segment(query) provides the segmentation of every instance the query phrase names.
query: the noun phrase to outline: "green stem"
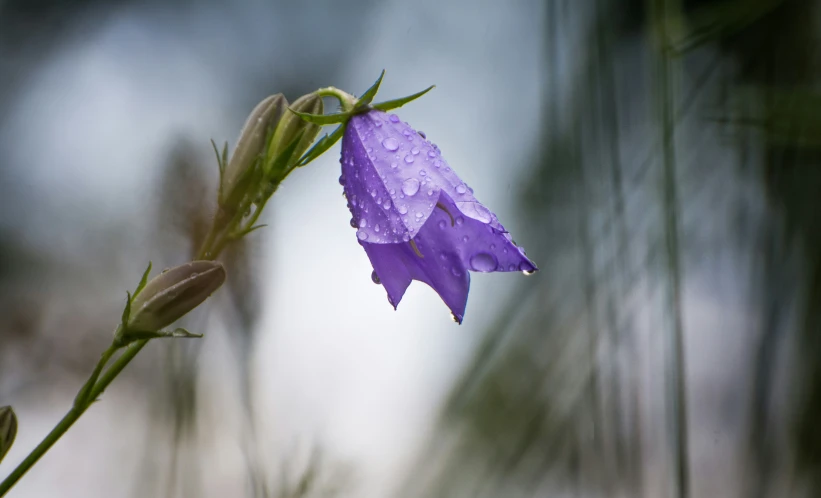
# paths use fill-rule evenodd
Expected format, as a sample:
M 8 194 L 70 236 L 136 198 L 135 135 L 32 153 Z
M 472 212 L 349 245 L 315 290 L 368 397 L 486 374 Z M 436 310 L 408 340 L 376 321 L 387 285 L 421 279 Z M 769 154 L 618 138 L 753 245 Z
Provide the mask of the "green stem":
M 358 100 L 353 96 L 335 87 L 331 86 L 331 87 L 322 88 L 316 91 L 316 94 L 323 97 L 332 97 L 337 99 L 340 103 L 343 112 L 348 112 L 353 110 Z
M 100 376 L 101 370 L 116 350 L 112 346 L 103 354 L 100 361 L 88 381 L 81 390 L 81 394 L 87 392 L 85 396 L 79 395 L 75 405 L 40 443 L 0 484 L 0 497 L 4 496 L 11 488 L 62 436 L 80 417 L 102 393 L 105 389 L 146 344 L 148 340 L 142 340 L 134 343 Z M 92 383 L 93 387 L 87 389 Z

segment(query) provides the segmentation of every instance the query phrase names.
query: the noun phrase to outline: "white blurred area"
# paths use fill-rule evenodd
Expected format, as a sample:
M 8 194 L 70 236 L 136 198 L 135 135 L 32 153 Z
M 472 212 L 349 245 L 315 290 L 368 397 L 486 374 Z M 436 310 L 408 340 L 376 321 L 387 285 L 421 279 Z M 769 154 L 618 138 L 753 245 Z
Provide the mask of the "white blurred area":
M 83 225 L 92 217 L 100 227 L 130 220 L 114 260 L 133 270 L 133 278 L 108 291 L 116 297 L 135 282 L 151 251 L 138 239 L 159 169 L 176 137 L 188 137 L 200 149 L 206 175 L 217 175 L 208 140 L 234 142 L 247 109 L 236 106 L 245 79 L 276 71 L 298 71 L 279 51 L 304 49 L 306 66 L 315 57 L 341 57 L 338 76 L 316 82 L 361 94 L 385 68 L 387 72 L 378 100 L 398 98 L 436 83 L 437 89 L 398 113 L 438 144 L 453 167 L 526 248 L 529 232 L 514 214 L 515 194 L 539 122 L 544 13 L 542 2 L 461 2 L 388 2 L 339 7 L 327 2 L 277 8 L 262 2 L 234 2 L 227 17 L 225 6 L 191 4 L 178 10 L 131 7 L 81 23 L 27 83 L 0 133 L 0 146 L 12 164 L 25 164 L 12 175 L 27 197 L 41 199 L 40 210 L 22 210 L 16 222 L 28 241 L 71 262 L 81 261 L 94 230 Z M 344 463 L 353 469 L 351 496 L 381 498 L 390 495 L 425 440 L 440 403 L 495 310 L 499 297 L 524 277 L 517 274 L 473 275 L 465 323 L 461 327 L 451 322 L 447 308 L 427 285 L 413 283 L 396 312 L 388 303 L 383 289 L 370 281 L 371 268 L 354 235 L 339 184 L 338 145 L 319 160 L 289 177 L 269 205 L 264 217 L 271 227 L 250 236 L 265 239 L 259 271 L 265 278 L 262 319 L 253 358 L 254 387 L 260 451 L 277 473 L 282 461 L 314 444 L 321 445 L 331 464 Z M 77 425 L 18 485 L 11 496 L 128 496 L 143 449 L 148 409 L 141 394 L 128 393 L 128 383 L 116 383 Z M 200 454 L 205 496 L 239 496 L 246 483 L 239 443 L 244 422 L 232 406 L 236 401 L 230 349 L 218 322 L 206 337 L 199 370 L 203 380 L 200 427 L 219 427 L 218 433 L 202 433 Z M 53 395 L 11 399 L 21 420 L 18 441 L 0 468 L 5 476 L 65 412 L 78 385 L 55 385 Z M 358 33 L 354 46 L 346 46 L 350 32 Z

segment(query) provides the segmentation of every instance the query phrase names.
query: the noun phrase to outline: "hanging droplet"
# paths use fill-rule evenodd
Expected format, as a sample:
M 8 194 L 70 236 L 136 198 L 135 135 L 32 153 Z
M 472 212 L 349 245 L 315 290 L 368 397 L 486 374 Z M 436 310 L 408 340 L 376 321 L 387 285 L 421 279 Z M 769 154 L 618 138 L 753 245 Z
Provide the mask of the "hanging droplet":
M 371 275 L 371 277 L 372 281 L 376 284 L 381 284 L 381 281 L 378 276 L 375 270 L 374 270 Z

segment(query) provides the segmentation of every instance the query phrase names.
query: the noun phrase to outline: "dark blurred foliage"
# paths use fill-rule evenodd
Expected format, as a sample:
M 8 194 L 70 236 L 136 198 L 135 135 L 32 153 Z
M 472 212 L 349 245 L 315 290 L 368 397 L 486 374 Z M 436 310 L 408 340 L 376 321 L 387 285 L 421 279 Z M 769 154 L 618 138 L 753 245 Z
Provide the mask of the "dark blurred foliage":
M 818 3 L 804 0 L 597 1 L 581 4 L 548 1 L 542 134 L 533 155 L 534 171 L 521 189 L 522 207 L 533 229 L 521 241 L 538 257 L 542 272 L 507 297 L 507 310 L 494 322 L 444 408 L 435 437 L 408 480 L 408 496 L 701 496 L 706 475 L 695 470 L 694 435 L 707 429 L 687 426 L 692 414 L 722 410 L 721 406 L 687 405 L 694 388 L 688 386 L 687 331 L 680 287 L 720 250 L 746 256 L 750 264 L 749 308 L 760 328 L 749 332 L 754 357 L 732 385 L 744 394 L 741 421 L 747 432 L 743 478 L 721 496 L 817 496 L 821 490 L 821 216 L 819 70 Z M 556 102 L 560 38 L 580 14 L 591 19 L 574 53 L 580 61 L 570 101 Z M 742 193 L 750 184 L 765 197 L 750 200 Z M 664 393 L 654 392 L 648 377 L 663 379 Z

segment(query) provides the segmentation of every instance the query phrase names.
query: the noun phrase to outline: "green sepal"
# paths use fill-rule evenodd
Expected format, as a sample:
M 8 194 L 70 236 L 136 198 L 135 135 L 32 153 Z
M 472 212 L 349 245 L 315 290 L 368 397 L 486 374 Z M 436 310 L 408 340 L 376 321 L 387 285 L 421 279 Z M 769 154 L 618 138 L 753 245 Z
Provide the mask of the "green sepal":
M 138 340 L 142 340 L 158 338 L 202 338 L 204 334 L 198 334 L 192 333 L 183 328 L 177 328 L 171 331 L 162 330 L 158 331 L 124 330 L 121 336 L 124 345 Z
M 127 301 L 123 311 L 121 321 L 122 319 L 122 325 L 124 328 L 127 324 L 130 318 L 132 299 L 133 299 L 131 293 L 127 291 Z
M 323 126 L 326 125 L 342 123 L 348 120 L 353 115 L 349 112 L 321 115 L 298 112 L 289 107 L 288 110 L 295 114 L 305 121 Z
M 326 151 L 336 143 L 341 138 L 344 133 L 346 125 L 342 124 L 329 135 L 327 134 L 321 139 L 307 152 L 302 156 L 296 164 L 297 167 L 301 167 L 306 165 L 315 159 Z
M 210 141 L 216 157 L 218 164 L 219 175 L 220 181 L 221 186 L 223 178 L 224 175 L 225 165 L 222 159 L 222 157 L 216 145 L 215 141 L 212 138 Z
M 150 272 L 152 268 L 152 263 L 153 262 L 149 261 L 148 265 L 134 293 L 131 297 L 132 299 L 138 295 L 143 289 L 146 286 Z
M 385 74 L 384 68 L 380 76 L 376 81 L 370 88 L 366 90 L 358 100 L 356 104 L 355 109 L 360 109 L 370 104 L 378 91 L 380 85 L 383 78 Z
M 277 156 L 272 163 L 268 172 L 268 176 L 280 176 L 275 173 L 280 172 L 287 171 L 289 165 L 293 162 L 292 157 L 302 138 L 306 130 L 302 129 L 293 139 Z
M 432 85 L 424 90 L 409 96 L 397 99 L 387 101 L 371 105 L 374 108 L 382 111 L 386 111 L 398 108 L 412 101 L 417 99 L 436 87 Z

